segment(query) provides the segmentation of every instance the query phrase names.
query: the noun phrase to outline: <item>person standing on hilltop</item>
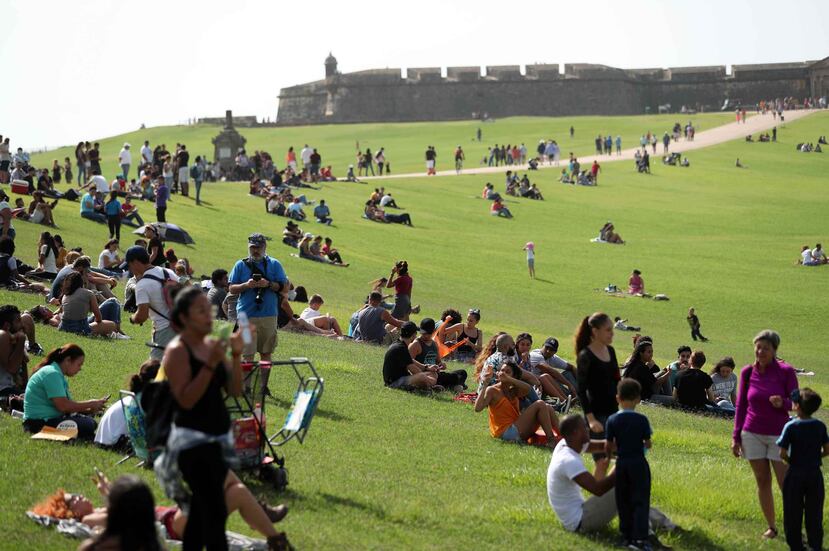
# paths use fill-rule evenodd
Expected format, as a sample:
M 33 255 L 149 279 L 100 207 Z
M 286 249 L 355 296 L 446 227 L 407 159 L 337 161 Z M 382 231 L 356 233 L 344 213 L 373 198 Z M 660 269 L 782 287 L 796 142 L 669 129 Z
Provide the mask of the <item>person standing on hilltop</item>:
M 436 171 L 435 170 L 436 157 L 436 153 L 433 146 L 429 145 L 425 153 L 426 166 L 427 170 L 427 175 L 435 175 Z
M 125 142 L 118 156 L 119 167 L 121 167 L 123 176 L 126 182 L 128 180 L 128 176 L 131 164 L 130 144 Z
M 95 142 L 92 149 L 88 149 L 87 156 L 90 163 L 89 169 L 90 168 L 92 173 L 101 174 L 100 163 L 100 144 L 97 142 Z
M 569 130 L 570 138 L 572 139 L 574 136 L 574 128 L 571 124 L 571 126 Z
M 303 164 L 303 170 L 308 169 L 311 162 L 311 157 L 313 150 L 306 143 L 300 153 L 301 160 Z
M 186 149 L 186 145 L 181 144 L 180 148 L 176 155 L 176 161 L 178 168 L 178 182 L 182 196 L 187 197 L 189 192 L 189 153 Z

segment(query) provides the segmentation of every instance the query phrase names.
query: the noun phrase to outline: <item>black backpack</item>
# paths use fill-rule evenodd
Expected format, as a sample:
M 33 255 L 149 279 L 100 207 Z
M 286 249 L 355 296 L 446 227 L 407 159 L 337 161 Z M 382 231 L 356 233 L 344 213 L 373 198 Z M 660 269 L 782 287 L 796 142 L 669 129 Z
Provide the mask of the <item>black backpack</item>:
M 169 436 L 173 418 L 177 408 L 175 400 L 170 389 L 169 382 L 165 380 L 160 382 L 152 382 L 145 386 L 141 396 L 141 405 L 145 413 L 145 421 L 146 439 L 148 447 L 151 451 L 160 449 L 165 447 Z

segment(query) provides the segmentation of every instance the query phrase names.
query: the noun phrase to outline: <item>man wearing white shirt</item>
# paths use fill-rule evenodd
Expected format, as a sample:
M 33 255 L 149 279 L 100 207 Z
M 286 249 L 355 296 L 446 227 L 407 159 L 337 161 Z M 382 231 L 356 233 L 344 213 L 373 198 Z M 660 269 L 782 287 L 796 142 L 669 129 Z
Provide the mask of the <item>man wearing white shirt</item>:
M 149 146 L 149 142 L 147 139 L 141 149 L 141 154 L 142 164 L 144 165 L 148 164 L 152 164 L 153 155 L 151 150 Z
M 309 299 L 309 307 L 305 308 L 299 317 L 320 329 L 328 331 L 333 330 L 336 335 L 341 336 L 342 332 L 338 321 L 333 317 L 327 314 L 323 315 L 319 310 L 324 302 L 320 295 L 316 294 Z
M 380 200 L 380 206 L 383 207 L 395 208 L 399 208 L 390 193 L 385 193 Z
M 547 490 L 549 503 L 566 530 L 573 532 L 594 532 L 606 528 L 617 514 L 615 491 L 616 475 L 614 471 L 598 481 L 587 469 L 581 456 L 584 453 L 603 453 L 605 448 L 605 440 L 590 440 L 588 428 L 583 417 L 576 415 L 569 415 L 562 420 L 559 427 L 562 438 L 555 447 L 547 473 Z M 656 508 L 650 507 L 649 520 L 651 532 L 655 529 L 675 530 L 677 526 L 666 516 Z M 653 534 L 650 539 L 656 549 L 662 546 Z M 582 488 L 592 494 L 586 501 L 582 494 Z
M 548 337 L 541 348 L 537 349 L 531 351 L 529 357 L 533 373 L 538 376 L 543 373 L 547 373 L 555 379 L 559 383 L 567 387 L 571 394 L 576 395 L 577 389 L 576 367 L 560 357 L 556 354 L 559 347 L 558 341 L 553 337 Z
M 100 192 L 105 195 L 109 193 L 110 189 L 109 183 L 107 181 L 98 171 L 94 171 L 92 176 L 87 187 L 93 188 L 98 192 Z
M 817 243 L 815 247 L 811 252 L 812 259 L 819 264 L 827 264 L 827 257 L 820 243 Z
M 303 163 L 303 168 L 309 167 L 310 163 L 310 159 L 313 151 L 306 143 L 304 147 L 301 151 L 301 159 Z
M 131 160 L 130 143 L 124 143 L 123 147 L 119 153 L 119 163 L 121 167 L 123 176 L 125 180 L 128 180 L 128 175 L 131 164 Z

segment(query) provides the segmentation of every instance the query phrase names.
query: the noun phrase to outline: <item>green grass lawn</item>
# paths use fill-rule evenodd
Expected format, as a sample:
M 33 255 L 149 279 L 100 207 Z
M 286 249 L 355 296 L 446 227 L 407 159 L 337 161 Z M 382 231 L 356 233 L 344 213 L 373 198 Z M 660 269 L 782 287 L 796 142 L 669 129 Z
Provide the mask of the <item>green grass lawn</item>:
M 488 177 L 465 176 L 383 182 L 413 217 L 414 228 L 373 223 L 360 218 L 361 206 L 374 186 L 333 182 L 308 197 L 328 201 L 336 224 L 331 229 L 304 223 L 303 229 L 332 237 L 351 268 L 332 268 L 289 256 L 291 249 L 274 240 L 269 252 L 282 261 L 291 280 L 325 296 L 327 309 L 344 323 L 368 291 L 367 282 L 387 273 L 396 259 L 408 259 L 414 281 L 413 302 L 423 304 L 423 315 L 436 317 L 446 307 L 482 309 L 482 331 L 529 331 L 538 343 L 551 334 L 562 341 L 562 356 L 573 360 L 571 335 L 582 316 L 598 310 L 627 318 L 654 338 L 657 363 L 666 365 L 679 344 L 691 343 L 685 317 L 688 306 L 696 307 L 709 342 L 701 346 L 711 362 L 731 354 L 741 366 L 752 360 L 751 336 L 768 326 L 782 333 L 781 355 L 796 366 L 815 370 L 815 377 L 800 380 L 829 398 L 829 379 L 821 347 L 829 306 L 821 294 L 829 277 L 829 268 L 795 267 L 799 246 L 828 240 L 826 221 L 829 156 L 795 153 L 794 144 L 828 133 L 829 113 L 819 113 L 780 129 L 778 144 L 732 142 L 692 153 L 690 169 L 655 165 L 653 175 L 638 175 L 629 162 L 605 164 L 597 189 L 554 184 L 555 170 L 532 173 L 547 201 L 512 200 L 513 221 L 489 217 L 488 203 L 477 198 Z M 445 397 L 425 398 L 383 389 L 381 374 L 382 349 L 282 333 L 277 356 L 310 356 L 327 380 L 324 399 L 305 444 L 285 446 L 291 484 L 284 499 L 293 509 L 282 525 L 298 548 L 494 548 L 512 540 L 529 549 L 604 549 L 616 542 L 613 529 L 592 539 L 565 533 L 546 502 L 545 482 L 549 451 L 494 442 L 488 435 L 486 417 Z M 643 408 L 654 429 L 654 449 L 648 456 L 653 474 L 653 502 L 691 532 L 668 540 L 679 549 L 757 549 L 764 528 L 749 467 L 730 456 L 730 422 L 652 407 Z M 137 471 L 129 464 L 113 467 L 119 456 L 82 445 L 71 446 L 29 441 L 14 420 L 0 417 L 0 488 L 7 502 L 0 512 L 0 525 L 14 527 L 0 543 L 1 549 L 72 549 L 77 544 L 29 522 L 22 514 L 31 504 L 58 487 L 93 494 L 92 466 L 114 475 Z M 245 236 L 254 230 L 278 237 L 285 219 L 264 214 L 262 202 L 246 196 L 246 184 L 207 184 L 202 195 L 211 204 L 197 209 L 191 200 L 174 197 L 167 218 L 191 231 L 197 245 L 174 248 L 202 274 L 245 255 Z M 410 161 L 393 156 L 396 171 L 419 170 L 422 143 L 446 148 L 475 131 L 472 123 L 310 127 L 307 138 L 347 163 L 354 140 L 376 128 L 386 141 L 396 136 Z M 84 399 L 116 392 L 146 356 L 147 328 L 127 327 L 133 341 L 80 340 L 88 355 L 84 370 L 69 383 L 76 398 Z M 77 203 L 60 202 L 55 215 L 65 240 L 96 257 L 107 237 L 106 227 L 79 219 Z M 562 135 L 573 119 L 515 119 L 484 126 L 485 143 L 518 137 L 530 143 L 540 135 Z M 623 126 L 628 145 L 658 117 L 576 119 L 577 151 L 591 151 L 590 134 Z M 623 287 L 632 268 L 641 269 L 649 292 L 668 294 L 670 302 L 613 298 L 596 291 L 611 282 Z M 214 128 L 153 129 L 128 137 L 136 147 L 145 135 L 154 142 L 206 143 Z M 306 140 L 299 129 L 263 130 L 260 144 L 246 131 L 249 147 L 278 151 Z M 39 227 L 18 221 L 18 254 L 32 261 Z M 611 247 L 588 242 L 609 218 L 629 244 Z M 528 239 L 536 242 L 536 281 L 528 280 L 522 246 Z M 287 373 L 273 378 L 275 394 L 285 403 L 295 383 Z M 47 349 L 68 341 L 67 335 L 42 328 L 39 339 Z M 2 300 L 31 307 L 34 296 L 2 292 Z M 628 335 L 618 334 L 615 345 L 621 360 L 632 349 Z M 729 120 L 729 116 L 712 115 L 702 128 Z M 237 515 L 228 527 L 249 533 Z M 269 423 L 282 423 L 284 413 L 271 411 Z M 105 152 L 106 159 L 118 153 L 114 138 Z M 782 538 L 762 548 L 785 549 Z M 742 170 L 733 167 L 736 156 L 748 167 Z M 158 500 L 167 502 L 152 481 Z M 582 120 L 591 133 L 581 135 Z M 491 179 L 502 190 L 501 177 Z
M 270 152 L 278 168 L 284 168 L 287 148 L 293 146 L 299 158 L 299 152 L 306 143 L 319 149 L 325 165 L 332 164 L 335 174 L 344 178 L 348 164 L 354 163 L 357 143 L 362 150 L 369 146 L 374 152 L 383 146 L 394 173 L 425 172 L 424 152 L 427 145 L 434 145 L 438 151 L 438 170 L 454 169 L 453 152 L 459 143 L 466 151 L 466 167 L 478 166 L 489 145 L 525 143 L 532 154 L 540 139 L 557 139 L 564 157 L 571 151 L 579 155 L 592 155 L 595 150 L 594 141 L 598 134 L 623 137 L 623 148 L 633 147 L 639 143 L 640 136 L 651 130 L 661 138 L 664 131 L 670 131 L 674 123 L 692 121 L 698 132 L 731 122 L 734 116 L 729 113 L 705 113 L 690 117 L 681 115 L 655 115 L 635 117 L 572 117 L 568 118 L 528 117 L 509 118 L 489 123 L 469 121 L 430 123 L 358 124 L 271 128 L 238 128 L 239 132 L 247 138 L 246 149 L 251 155 L 256 149 Z M 213 159 L 214 148 L 211 141 L 222 128 L 210 125 L 151 128 L 100 140 L 103 174 L 109 176 L 121 171 L 116 159 L 124 142 L 130 142 L 134 162 L 140 157 L 140 146 L 148 139 L 153 148 L 160 143 L 166 143 L 168 151 L 174 151 L 175 143 L 184 143 L 193 157 L 204 154 Z M 53 158 L 62 161 L 68 155 L 75 165 L 73 145 L 33 156 L 33 163 L 38 166 L 51 166 Z M 478 127 L 483 133 L 482 143 L 473 141 Z M 571 124 L 575 130 L 574 138 L 568 137 Z M 131 174 L 135 178 L 135 165 Z

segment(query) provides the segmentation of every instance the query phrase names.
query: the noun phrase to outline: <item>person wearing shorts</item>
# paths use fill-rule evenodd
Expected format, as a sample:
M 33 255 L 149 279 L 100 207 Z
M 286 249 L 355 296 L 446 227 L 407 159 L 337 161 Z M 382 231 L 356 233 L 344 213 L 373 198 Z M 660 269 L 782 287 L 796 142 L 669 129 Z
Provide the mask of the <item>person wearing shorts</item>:
M 733 433 L 732 452 L 736 457 L 742 457 L 749 461 L 757 486 L 760 505 L 768 527 L 762 536 L 768 540 L 778 536 L 772 489 L 772 475 L 776 479 L 781 490 L 787 467 L 780 457 L 780 449 L 776 443 L 789 419 L 788 412 L 794 407 L 791 398 L 792 392 L 798 389 L 798 382 L 794 368 L 776 357 L 781 337 L 774 331 L 766 330 L 759 333 L 754 339 L 755 362 L 743 368 L 740 374 Z
M 267 240 L 261 233 L 253 233 L 248 238 L 248 257 L 237 261 L 229 275 L 229 293 L 238 296 L 236 308 L 237 319 L 243 312 L 247 317 L 251 326 L 256 328 L 252 341 L 244 346 L 243 361 L 252 361 L 258 352 L 261 362 L 270 362 L 272 354 L 278 344 L 277 331 L 277 323 L 279 308 L 283 295 L 286 295 L 290 287 L 287 276 L 280 262 L 266 254 Z M 260 379 L 262 392 L 267 388 L 267 370 Z
M 382 373 L 385 385 L 389 388 L 408 391 L 419 389 L 427 390 L 433 388 L 437 382 L 439 368 L 435 365 L 425 365 L 413 359 L 409 351 L 409 346 L 417 336 L 417 326 L 412 322 L 406 322 L 400 328 L 398 340 L 390 345 L 384 356 Z

